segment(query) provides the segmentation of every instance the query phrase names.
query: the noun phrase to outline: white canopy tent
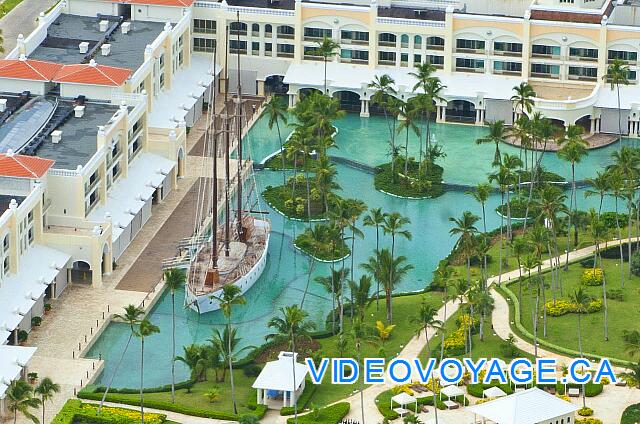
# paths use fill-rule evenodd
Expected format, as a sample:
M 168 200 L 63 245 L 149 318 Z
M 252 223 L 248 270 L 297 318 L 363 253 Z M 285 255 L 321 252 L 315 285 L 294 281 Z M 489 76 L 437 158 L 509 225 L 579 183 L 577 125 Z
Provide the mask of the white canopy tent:
M 483 424 L 488 421 L 498 424 L 524 424 L 561 421 L 570 422 L 568 418 L 575 419 L 575 412 L 580 407 L 536 388 L 533 388 L 481 404 L 472 406 L 468 409 L 474 413 L 474 422 L 476 422 L 476 416 L 480 416 Z
M 390 404 L 390 408 L 401 416 L 402 416 L 410 412 L 410 411 L 404 407 L 408 405 L 414 404 L 414 412 L 417 413 L 417 399 L 414 397 L 404 392 L 401 392 L 391 398 Z M 400 408 L 393 408 L 394 403 L 400 405 Z
M 449 398 L 460 396 L 464 395 L 465 393 L 462 389 L 455 385 L 451 385 L 443 388 L 440 392 L 441 399 L 443 394 Z
M 506 394 L 503 390 L 496 386 L 494 386 L 483 390 L 483 397 L 486 398 L 497 398 L 506 396 Z
M 267 399 L 282 395 L 282 406 L 293 406 L 296 400 L 304 390 L 306 377 L 309 371 L 306 364 L 297 363 L 297 352 L 295 355 L 291 352 L 280 352 L 277 361 L 267 362 L 261 372 L 252 385 L 253 388 L 257 389 L 257 403 L 270 406 Z M 294 379 L 294 366 L 295 368 L 295 382 Z

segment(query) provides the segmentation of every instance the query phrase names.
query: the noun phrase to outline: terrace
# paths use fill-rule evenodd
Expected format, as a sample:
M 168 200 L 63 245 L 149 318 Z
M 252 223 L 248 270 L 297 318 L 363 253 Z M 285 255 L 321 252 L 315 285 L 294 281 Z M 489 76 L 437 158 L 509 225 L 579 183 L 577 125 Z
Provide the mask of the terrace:
M 62 14 L 49 26 L 46 39 L 30 54 L 28 58 L 64 64 L 76 64 L 88 62 L 85 57 L 87 52 L 81 53 L 80 43 L 84 42 L 88 43 L 88 52 L 103 41 L 107 35 L 108 43 L 111 47 L 108 55 L 102 55 L 99 47 L 95 53 L 95 58 L 98 63 L 103 65 L 130 69 L 134 71 L 143 64 L 145 47 L 155 40 L 163 30 L 165 24 L 156 22 L 138 21 L 131 21 L 129 30 L 126 34 L 119 30 L 119 21 L 111 20 L 106 31 L 101 31 L 100 22 L 109 17 L 90 17 Z

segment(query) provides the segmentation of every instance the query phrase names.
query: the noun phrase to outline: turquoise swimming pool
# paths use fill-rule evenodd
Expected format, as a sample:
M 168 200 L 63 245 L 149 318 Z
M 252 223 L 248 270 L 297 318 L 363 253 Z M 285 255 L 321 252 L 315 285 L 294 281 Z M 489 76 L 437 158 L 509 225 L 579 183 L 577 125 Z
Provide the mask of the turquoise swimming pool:
M 274 233 L 270 240 L 268 265 L 261 278 L 247 294 L 248 306 L 235 308 L 233 318 L 243 345 L 260 345 L 267 333 L 266 323 L 279 307 L 299 303 L 310 280 L 304 307 L 316 322 L 321 322 L 331 308 L 331 297 L 312 281 L 314 277 L 328 273 L 328 264 L 315 264 L 309 280 L 309 259 L 292 248 L 292 238 L 304 229 L 305 224 L 284 220 L 278 213 L 271 213 Z M 408 200 L 391 197 L 373 189 L 373 175 L 342 165 L 337 165 L 338 173 L 337 181 L 342 187 L 342 196 L 361 198 L 370 208 L 379 207 L 386 211 L 397 211 L 411 219 L 412 242 L 397 240 L 397 251 L 406 256 L 414 268 L 398 291 L 422 290 L 430 280 L 437 263 L 449 253 L 455 241 L 449 235 L 449 217 L 461 215 L 462 211 L 469 210 L 479 214 L 479 205 L 462 191 L 449 191 L 437 199 Z M 473 185 L 486 179 L 494 151 L 494 145 L 478 146 L 473 142 L 487 130 L 481 127 L 434 124 L 435 139 L 443 145 L 447 156 L 441 163 L 445 169 L 445 181 L 452 183 Z M 388 129 L 382 117 L 360 118 L 354 114 L 335 122 L 340 131 L 336 139 L 338 148 L 330 154 L 352 158 L 374 166 L 386 161 Z M 170 383 L 171 335 L 171 297 L 165 293 L 148 316 L 163 332 L 146 340 L 146 361 L 155 366 L 149 367 L 145 380 L 147 388 Z M 210 338 L 212 329 L 225 322 L 220 311 L 200 316 L 179 306 L 177 331 L 178 353 L 182 351 L 181 346 L 203 342 Z M 106 365 L 98 383 L 108 381 L 128 339 L 129 329 L 126 325 L 111 323 L 91 349 L 88 356 L 105 358 Z M 257 162 L 278 148 L 277 132 L 268 130 L 266 119 L 260 119 L 245 139 L 250 155 Z M 114 387 L 135 387 L 138 383 L 138 373 L 132 373 L 139 361 L 139 341 L 134 340 L 125 355 L 123 363 L 114 378 Z M 583 179 L 609 163 L 610 153 L 616 148 L 612 146 L 591 152 L 577 168 L 577 178 Z M 375 229 L 364 227 L 365 239 L 357 239 L 354 254 L 355 265 L 364 262 L 375 246 Z M 282 180 L 281 173 L 273 171 L 258 171 L 256 177 L 259 193 L 268 185 L 279 185 Z M 556 154 L 546 154 L 544 161 L 547 168 L 562 175 L 570 176 L 570 166 L 556 158 Z M 496 228 L 501 220 L 496 213 L 487 213 L 487 228 Z M 584 199 L 582 189 L 578 195 L 581 208 L 598 205 L 596 199 Z M 497 194 L 490 197 L 486 211 L 492 211 L 501 201 Z M 179 362 L 177 367 L 179 380 L 187 378 L 188 370 Z M 517 149 L 503 145 L 502 151 L 517 153 Z M 177 304 L 182 305 L 183 293 L 178 293 Z M 414 138 L 412 144 L 417 150 L 417 142 Z M 263 209 L 270 210 L 263 202 Z

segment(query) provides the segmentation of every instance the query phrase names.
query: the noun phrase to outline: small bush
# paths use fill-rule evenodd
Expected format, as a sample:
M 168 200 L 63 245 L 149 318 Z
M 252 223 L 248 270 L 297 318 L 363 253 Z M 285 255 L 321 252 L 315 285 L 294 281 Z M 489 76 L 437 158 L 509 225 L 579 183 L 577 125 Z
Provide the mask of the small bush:
M 321 408 L 317 410 L 298 417 L 298 424 L 337 424 L 341 422 L 344 417 L 348 414 L 351 405 L 347 402 L 340 402 L 335 404 Z M 287 424 L 294 424 L 294 419 L 292 418 L 287 419 Z
M 596 418 L 590 417 L 586 417 L 588 418 L 580 419 L 576 419 L 575 422 L 577 424 L 603 424 L 602 420 Z
M 243 368 L 243 371 L 246 377 L 256 377 L 260 374 L 261 370 L 262 370 L 260 366 L 256 364 L 249 364 Z
M 586 417 L 593 415 L 593 409 L 588 407 L 582 407 L 577 411 L 578 415 Z
M 42 318 L 38 316 L 35 316 L 31 318 L 31 325 L 36 327 L 40 326 L 42 322 Z
M 97 412 L 98 405 L 91 403 L 84 403 L 78 400 L 73 399 L 66 402 L 59 414 L 54 417 L 51 424 L 137 424 L 141 420 L 139 411 L 131 409 L 116 407 L 103 407 L 99 416 Z M 146 412 L 145 415 L 145 422 L 152 424 L 163 424 L 166 420 L 166 415 Z
M 608 298 L 612 300 L 623 301 L 625 300 L 626 296 L 625 291 L 619 288 L 614 288 L 606 291 L 607 295 Z
M 592 269 L 587 269 L 583 271 L 581 278 L 581 284 L 588 286 L 598 286 L 602 285 L 603 281 L 603 272 L 601 268 L 594 268 L 596 269 L 590 268 Z
M 631 265 L 631 272 L 636 276 L 640 276 L 640 252 L 636 251 L 638 252 L 636 252 L 632 254 Z
M 594 261 L 593 257 L 591 257 L 580 261 L 580 265 L 584 268 L 593 268 L 594 266 Z

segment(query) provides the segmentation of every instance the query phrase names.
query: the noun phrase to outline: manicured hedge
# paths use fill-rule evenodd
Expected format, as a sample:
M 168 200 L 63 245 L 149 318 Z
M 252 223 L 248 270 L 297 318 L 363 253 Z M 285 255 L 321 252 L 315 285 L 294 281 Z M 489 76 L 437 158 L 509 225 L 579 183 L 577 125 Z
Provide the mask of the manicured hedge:
M 316 385 L 307 383 L 303 392 L 299 398 L 297 403 L 298 407 L 298 412 L 302 411 L 308 404 L 316 389 Z M 295 411 L 294 412 L 294 407 L 284 407 L 280 409 L 280 415 L 284 416 L 293 415 Z
M 321 408 L 317 411 L 313 411 L 304 415 L 298 417 L 298 424 L 337 424 L 341 422 L 344 417 L 348 414 L 351 405 L 347 402 L 340 402 L 335 404 Z M 287 424 L 294 424 L 294 418 L 287 418 Z
M 125 408 L 106 406 L 102 408 L 100 415 L 97 415 L 98 404 L 84 403 L 79 400 L 72 399 L 67 401 L 59 413 L 52 420 L 51 424 L 136 424 L 141 422 L 141 416 L 139 411 Z M 166 420 L 166 415 L 154 413 L 145 413 L 145 422 L 149 424 L 163 424 Z
M 133 394 L 137 394 L 140 392 L 139 388 L 110 388 L 108 393 Z M 143 393 L 171 392 L 171 384 L 150 388 L 144 388 Z M 196 380 L 186 380 L 188 381 L 180 382 L 175 384 L 175 390 L 184 389 L 191 389 L 196 382 Z M 98 393 L 105 393 L 106 387 L 104 386 L 98 386 L 94 388 L 93 392 Z
M 189 415 L 207 418 L 225 420 L 238 421 L 241 416 L 231 413 L 199 408 L 176 404 L 169 402 L 145 399 L 144 406 L 146 407 L 174 412 Z M 141 401 L 119 394 L 108 394 L 106 400 L 110 402 L 139 406 Z M 101 400 L 103 394 L 86 391 L 81 391 L 77 394 L 79 398 L 93 400 Z M 259 418 L 263 417 L 267 409 L 265 405 L 256 405 L 254 414 Z

